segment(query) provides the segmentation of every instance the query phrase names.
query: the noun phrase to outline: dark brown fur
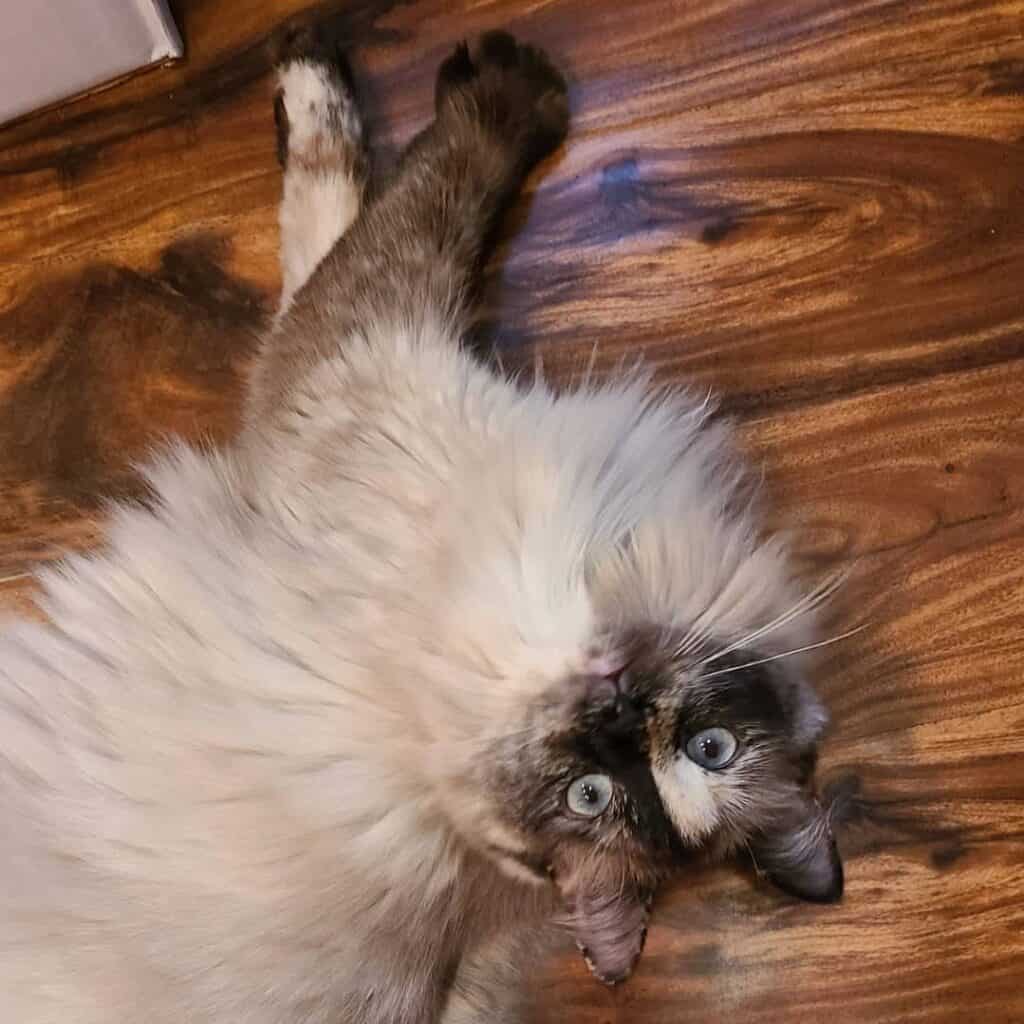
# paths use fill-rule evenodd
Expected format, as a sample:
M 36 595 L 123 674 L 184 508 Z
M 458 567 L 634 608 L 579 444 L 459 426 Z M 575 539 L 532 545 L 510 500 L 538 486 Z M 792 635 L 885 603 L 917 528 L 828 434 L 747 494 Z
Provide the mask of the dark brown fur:
M 454 318 L 476 289 L 482 257 L 497 218 L 534 164 L 561 141 L 568 127 L 568 106 L 562 77 L 539 50 L 517 44 L 509 34 L 494 31 L 484 36 L 475 58 L 462 46 L 440 68 L 436 95 L 437 119 L 412 142 L 386 192 L 370 204 L 304 287 L 305 298 L 289 311 L 262 362 L 255 386 L 255 417 L 273 406 L 314 359 L 330 354 L 339 336 L 380 321 L 381 311 L 390 307 L 395 324 L 426 308 Z M 320 349 L 309 351 L 311 341 L 319 341 Z

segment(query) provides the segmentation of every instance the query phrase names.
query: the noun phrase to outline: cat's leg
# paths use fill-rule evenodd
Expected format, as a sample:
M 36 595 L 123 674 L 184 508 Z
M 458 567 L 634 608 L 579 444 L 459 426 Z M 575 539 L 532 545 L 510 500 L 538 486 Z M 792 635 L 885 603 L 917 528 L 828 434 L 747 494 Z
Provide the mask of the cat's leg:
M 472 52 L 463 44 L 441 65 L 436 85 L 436 120 L 411 143 L 387 189 L 368 206 L 325 259 L 320 271 L 283 318 L 281 328 L 265 348 L 254 379 L 251 412 L 256 420 L 275 407 L 290 406 L 289 394 L 310 366 L 333 357 L 353 337 L 385 339 L 417 335 L 423 343 L 430 336 L 443 343 L 457 339 L 465 328 L 486 248 L 498 216 L 534 164 L 561 142 L 569 122 L 565 82 L 543 53 L 502 32 L 487 33 Z
M 368 174 L 368 163 L 362 121 L 355 99 L 349 67 L 340 46 L 331 39 L 328 28 L 307 26 L 289 33 L 279 52 L 276 74 L 279 88 L 274 103 L 278 156 L 284 172 L 283 191 L 279 211 L 282 288 L 278 316 L 287 309 L 295 295 L 359 213 Z

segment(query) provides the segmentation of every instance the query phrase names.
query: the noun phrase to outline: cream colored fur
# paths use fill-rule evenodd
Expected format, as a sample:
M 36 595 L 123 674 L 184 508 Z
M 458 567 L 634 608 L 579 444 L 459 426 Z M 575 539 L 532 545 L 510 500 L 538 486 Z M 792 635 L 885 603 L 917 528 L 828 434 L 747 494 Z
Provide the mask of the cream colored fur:
M 157 510 L 119 509 L 101 554 L 74 557 L 44 577 L 50 624 L 10 620 L 0 635 L 0 1021 L 22 1024 L 332 1024 L 406 1020 L 402 994 L 373 979 L 399 975 L 438 953 L 431 943 L 455 929 L 470 951 L 446 1018 L 449 1024 L 498 1020 L 488 985 L 516 985 L 506 953 L 495 958 L 498 975 L 488 982 L 486 949 L 509 925 L 538 920 L 551 909 L 549 895 L 480 852 L 499 827 L 489 805 L 502 796 L 473 789 L 474 758 L 534 694 L 606 655 L 615 625 L 635 619 L 688 628 L 714 622 L 718 637 L 741 637 L 777 617 L 795 601 L 781 545 L 760 543 L 753 518 L 723 515 L 739 483 L 724 427 L 707 423 L 708 407 L 682 393 L 654 395 L 640 375 L 559 395 L 542 382 L 518 387 L 471 360 L 455 342 L 460 327 L 426 316 L 417 323 L 380 321 L 363 335 L 338 340 L 345 353 L 311 368 L 290 411 L 254 427 L 229 451 L 199 453 L 178 445 L 148 465 Z M 346 192 L 311 216 L 287 189 L 282 222 L 285 289 L 293 293 L 353 215 Z M 704 828 L 683 809 L 669 779 L 659 778 L 668 807 L 682 828 Z M 797 646 L 796 626 L 774 630 L 765 649 Z
M 587 663 L 610 626 L 601 610 L 689 622 L 715 597 L 719 631 L 741 637 L 792 603 L 778 547 L 756 545 L 753 525 L 729 526 L 718 508 L 729 473 L 724 432 L 704 425 L 701 409 L 679 396 L 652 400 L 640 381 L 557 397 L 541 384 L 521 391 L 470 362 L 436 324 L 412 333 L 382 325 L 374 338 L 350 339 L 346 363 L 325 363 L 310 376 L 301 434 L 286 447 L 260 438 L 246 456 L 174 450 L 149 470 L 162 510 L 118 512 L 104 555 L 73 559 L 46 583 L 53 625 L 11 623 L 0 640 L 0 734 L 5 762 L 0 818 L 17 824 L 0 838 L 4 884 L 0 917 L 0 1018 L 31 1024 L 128 1022 L 143 1005 L 149 1022 L 330 1020 L 295 1009 L 346 984 L 346 973 L 381 969 L 359 920 L 413 922 L 446 887 L 470 885 L 481 869 L 471 853 L 489 809 L 459 781 L 471 773 L 473 757 L 530 696 Z M 510 883 L 506 913 L 521 915 L 517 883 Z M 780 629 L 773 642 L 789 646 L 795 637 Z

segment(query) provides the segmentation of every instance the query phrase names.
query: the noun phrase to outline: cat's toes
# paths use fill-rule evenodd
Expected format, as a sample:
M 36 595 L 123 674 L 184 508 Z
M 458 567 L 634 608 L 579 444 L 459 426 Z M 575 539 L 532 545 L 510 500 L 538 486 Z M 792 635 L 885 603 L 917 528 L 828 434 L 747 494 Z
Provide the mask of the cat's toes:
M 569 125 L 569 106 L 565 79 L 542 50 L 519 42 L 507 32 L 493 31 L 483 35 L 473 51 L 463 42 L 442 64 L 438 73 L 436 99 L 439 115 L 448 109 L 458 116 L 472 117 L 494 131 L 497 136 L 522 149 L 525 157 L 532 162 L 556 148 L 564 138 Z
M 365 149 L 363 125 L 355 97 L 351 72 L 341 44 L 325 25 L 304 25 L 286 32 L 278 45 L 276 55 L 277 92 L 274 107 L 279 162 L 286 168 L 292 159 L 308 168 L 343 169 L 356 176 L 365 173 Z

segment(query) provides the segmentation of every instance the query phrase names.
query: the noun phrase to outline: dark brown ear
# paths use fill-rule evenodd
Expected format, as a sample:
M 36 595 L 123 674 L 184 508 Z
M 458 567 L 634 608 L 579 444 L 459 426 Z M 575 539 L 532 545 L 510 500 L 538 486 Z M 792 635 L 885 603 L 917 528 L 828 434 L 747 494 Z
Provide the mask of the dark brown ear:
M 757 867 L 766 874 L 776 886 L 791 895 L 807 901 L 826 903 L 838 901 L 842 897 L 844 882 L 843 869 L 830 824 L 828 812 L 809 796 L 802 799 L 780 823 L 752 840 L 749 845 Z
M 569 924 L 579 948 L 591 972 L 603 983 L 612 986 L 626 980 L 632 972 L 643 950 L 651 904 L 653 900 L 653 889 L 645 889 L 632 882 L 612 881 L 595 874 L 565 878 L 556 878 L 569 914 Z
M 829 717 L 827 709 L 811 685 L 802 675 L 776 669 L 766 674 L 773 686 L 788 720 L 793 741 L 800 750 L 812 749 L 829 725 Z

